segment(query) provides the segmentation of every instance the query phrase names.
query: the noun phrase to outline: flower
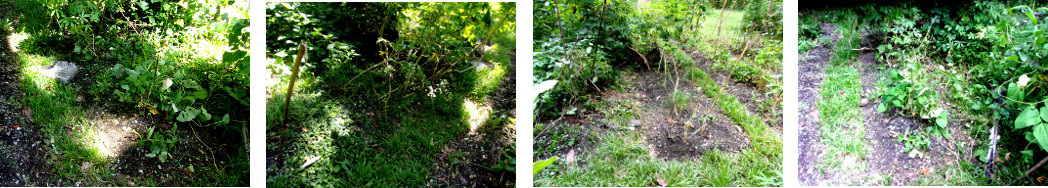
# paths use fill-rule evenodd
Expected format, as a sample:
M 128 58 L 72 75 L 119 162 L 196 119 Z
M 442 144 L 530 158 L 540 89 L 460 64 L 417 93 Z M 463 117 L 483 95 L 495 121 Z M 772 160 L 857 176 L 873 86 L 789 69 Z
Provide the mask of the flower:
M 1017 83 L 1018 87 L 1023 88 L 1029 84 L 1030 78 L 1025 74 L 1019 78 Z

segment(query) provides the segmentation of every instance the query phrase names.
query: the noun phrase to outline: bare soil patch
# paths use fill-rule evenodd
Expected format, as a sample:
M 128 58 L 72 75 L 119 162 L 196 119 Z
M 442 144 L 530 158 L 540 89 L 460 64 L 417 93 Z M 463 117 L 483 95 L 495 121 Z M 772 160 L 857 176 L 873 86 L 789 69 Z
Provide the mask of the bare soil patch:
M 634 90 L 624 93 L 612 91 L 605 93 L 606 100 L 628 100 L 633 101 L 638 110 L 636 114 L 636 120 L 630 122 L 637 124 L 637 128 L 644 131 L 646 140 L 656 150 L 656 156 L 661 158 L 678 159 L 697 157 L 713 149 L 729 152 L 736 152 L 748 146 L 749 141 L 741 127 L 732 123 L 729 117 L 722 112 L 713 100 L 697 89 L 694 83 L 687 79 L 669 80 L 660 72 L 643 72 L 638 75 L 637 86 Z M 686 108 L 675 110 L 667 100 L 674 90 L 672 85 L 677 85 L 677 91 L 691 93 Z
M 43 136 L 35 129 L 36 125 L 31 120 L 27 113 L 30 109 L 22 105 L 20 101 L 24 93 L 19 87 L 19 69 L 13 58 L 13 54 L 6 49 L 7 37 L 0 37 L 0 43 L 4 43 L 0 61 L 0 186 L 44 186 L 51 185 L 47 182 L 54 175 L 50 172 L 52 167 L 45 160 L 48 156 L 43 143 Z
M 836 26 L 829 23 L 822 23 L 823 32 L 820 36 L 832 39 L 832 44 L 823 44 L 816 47 L 803 54 L 802 60 L 799 65 L 799 86 L 798 90 L 799 94 L 798 104 L 799 126 L 800 129 L 798 142 L 799 152 L 798 164 L 799 168 L 799 177 L 802 185 L 814 185 L 822 176 L 816 168 L 817 162 L 820 158 L 822 151 L 820 143 L 821 138 L 818 107 L 819 94 L 825 74 L 825 67 L 829 62 L 829 58 L 836 43 L 840 36 L 835 32 Z

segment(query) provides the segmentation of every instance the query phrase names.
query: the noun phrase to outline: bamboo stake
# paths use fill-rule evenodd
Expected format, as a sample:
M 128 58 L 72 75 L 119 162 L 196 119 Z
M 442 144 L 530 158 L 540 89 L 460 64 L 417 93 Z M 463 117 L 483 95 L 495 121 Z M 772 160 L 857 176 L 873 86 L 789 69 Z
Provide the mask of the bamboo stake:
M 305 43 L 301 43 L 299 47 L 295 63 L 292 69 L 292 73 L 286 94 L 286 100 L 281 120 L 286 123 L 289 109 L 290 101 L 293 94 L 293 91 L 297 77 L 299 73 L 299 67 L 301 66 L 301 62 L 306 52 L 306 48 Z

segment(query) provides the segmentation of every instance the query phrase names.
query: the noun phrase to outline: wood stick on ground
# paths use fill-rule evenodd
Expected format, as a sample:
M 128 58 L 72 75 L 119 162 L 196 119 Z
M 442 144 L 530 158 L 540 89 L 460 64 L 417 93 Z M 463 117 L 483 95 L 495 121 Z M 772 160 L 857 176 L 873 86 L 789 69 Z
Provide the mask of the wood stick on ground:
M 1025 174 L 1019 178 L 1016 179 L 1007 185 L 1010 186 L 1019 180 L 1022 179 L 1026 178 L 1031 173 L 1039 168 L 1047 162 L 1048 162 L 1048 157 L 1046 157 L 1039 162 L 1032 168 L 1025 172 Z
M 295 83 L 299 72 L 299 68 L 301 64 L 302 59 L 306 52 L 306 48 L 305 43 L 301 43 L 299 47 L 295 63 L 292 69 L 292 74 L 289 82 L 288 89 L 286 93 L 286 100 L 281 121 L 286 122 L 287 120 L 287 116 L 289 109 L 290 101 L 292 96 Z

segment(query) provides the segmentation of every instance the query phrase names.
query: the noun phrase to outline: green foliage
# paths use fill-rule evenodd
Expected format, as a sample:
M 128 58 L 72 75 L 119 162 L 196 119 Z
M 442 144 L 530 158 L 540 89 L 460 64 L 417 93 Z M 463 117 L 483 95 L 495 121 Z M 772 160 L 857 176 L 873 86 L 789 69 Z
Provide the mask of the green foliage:
M 928 136 L 928 132 L 919 130 L 911 132 L 908 128 L 905 133 L 899 133 L 892 131 L 892 132 L 899 142 L 904 144 L 903 152 L 911 152 L 912 150 L 923 151 L 927 149 L 930 143 L 930 139 Z
M 491 167 L 491 168 L 495 170 L 502 171 L 515 172 L 515 166 L 516 162 L 515 155 L 515 145 L 508 148 L 504 148 L 502 154 L 502 158 L 498 161 L 496 165 Z
M 537 84 L 547 80 L 559 80 L 557 87 L 546 93 L 537 96 L 536 111 L 549 115 L 561 111 L 553 109 L 562 109 L 575 98 L 599 89 L 603 86 L 614 84 L 615 71 L 610 65 L 614 63 L 625 61 L 628 56 L 614 55 L 632 53 L 628 48 L 631 44 L 629 38 L 632 29 L 627 25 L 626 14 L 633 10 L 628 2 L 616 1 L 576 1 L 535 1 L 535 36 L 533 60 L 534 78 L 533 83 Z
M 770 1 L 756 1 L 752 2 L 747 6 L 743 21 L 750 24 L 745 27 L 750 31 L 768 35 L 770 39 L 782 40 L 783 24 L 782 25 L 783 15 L 782 1 L 768 0 Z M 803 30 L 801 28 L 802 36 L 806 36 Z
M 798 30 L 800 39 L 817 39 L 822 32 L 822 25 L 816 21 L 816 17 L 812 16 L 804 16 L 800 18 L 800 23 L 798 26 Z
M 79 61 L 100 61 L 121 62 L 96 77 L 97 82 L 90 92 L 97 98 L 114 98 L 122 102 L 134 105 L 151 114 L 158 114 L 162 110 L 169 117 L 185 122 L 196 120 L 217 125 L 227 125 L 230 114 L 236 119 L 246 118 L 247 113 L 235 113 L 247 108 L 249 99 L 247 95 L 249 78 L 248 35 L 247 30 L 248 22 L 245 4 L 229 4 L 225 2 L 186 2 L 174 4 L 145 1 L 124 2 L 120 1 L 106 1 L 92 2 L 38 1 L 24 0 L 17 3 L 24 5 L 42 5 L 49 8 L 40 11 L 35 7 L 23 7 L 22 16 L 28 24 L 21 25 L 21 29 L 33 35 L 22 44 L 26 52 L 53 55 Z M 224 118 L 211 119 L 211 114 L 222 114 Z M 187 27 L 198 28 L 186 31 Z
M 178 127 L 176 123 L 171 129 L 159 131 L 155 131 L 155 127 L 150 127 L 144 136 L 135 132 L 141 138 L 138 142 L 143 144 L 150 149 L 151 153 L 146 154 L 146 157 L 157 158 L 162 163 L 166 162 L 168 158 L 172 157 L 171 153 L 173 149 L 180 140 L 180 138 L 176 135 Z
M 941 112 L 946 112 L 938 106 L 939 102 L 939 96 L 933 87 L 930 73 L 924 72 L 921 65 L 917 63 L 907 63 L 899 70 L 892 70 L 887 72 L 888 79 L 880 83 L 882 92 L 880 96 L 882 101 L 878 106 L 878 112 L 885 112 L 889 109 L 894 108 L 898 108 L 903 109 L 902 115 L 915 116 L 922 117 L 926 119 L 933 117 L 939 117 Z

